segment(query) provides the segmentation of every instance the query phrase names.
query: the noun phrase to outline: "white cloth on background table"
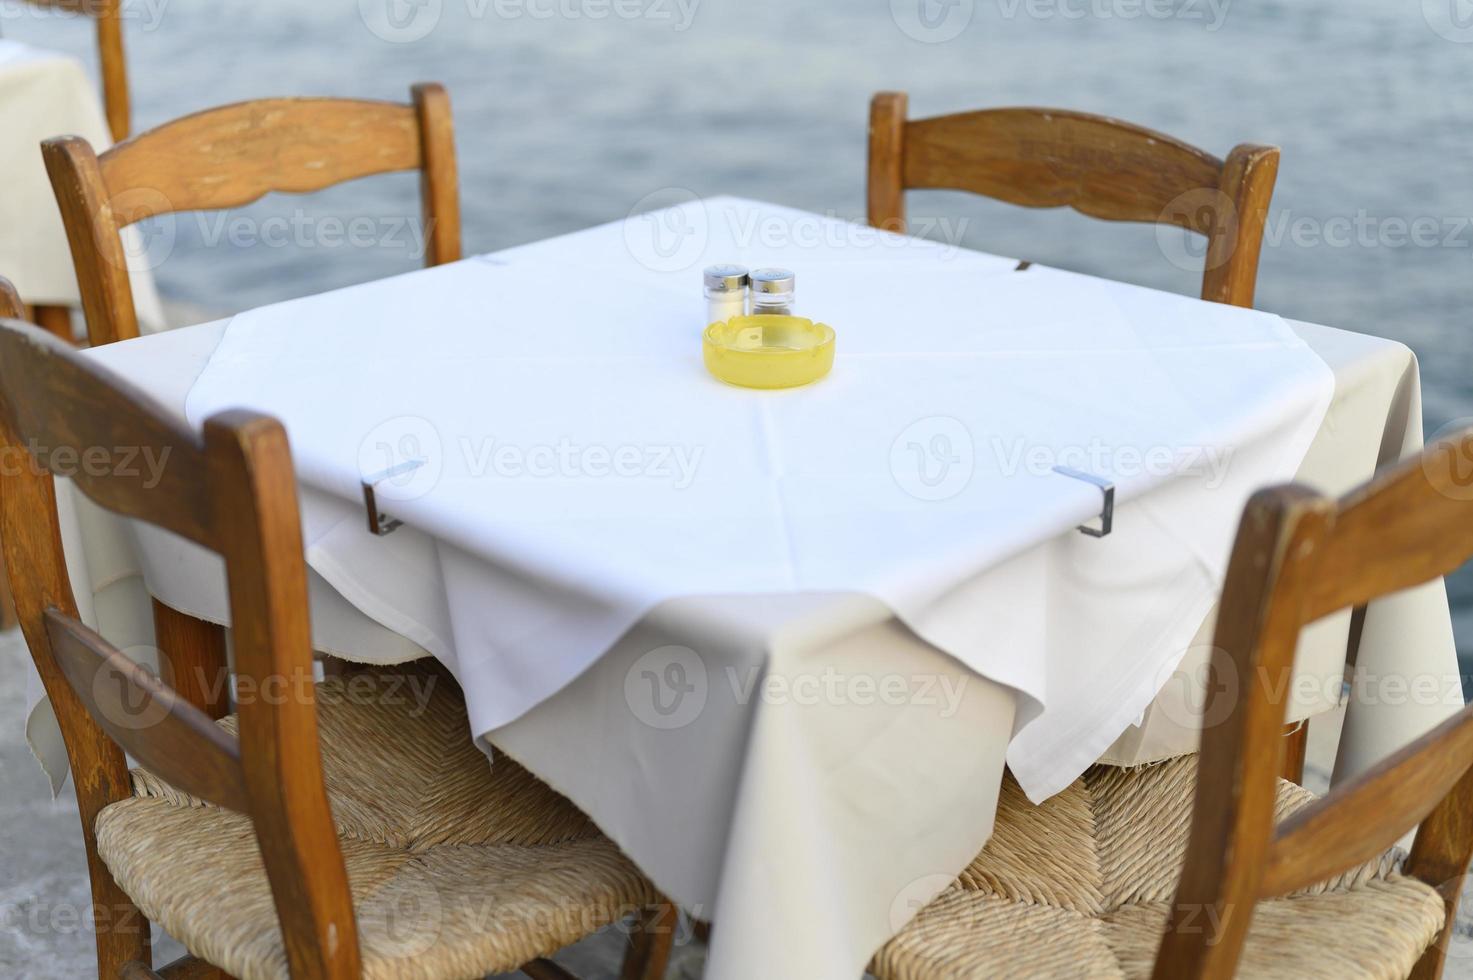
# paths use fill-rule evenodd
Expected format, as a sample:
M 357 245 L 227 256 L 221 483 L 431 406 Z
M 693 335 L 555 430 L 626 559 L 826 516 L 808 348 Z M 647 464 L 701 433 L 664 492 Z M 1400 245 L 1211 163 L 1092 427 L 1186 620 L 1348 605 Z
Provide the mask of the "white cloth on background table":
M 41 154 L 40 142 L 56 136 L 77 135 L 87 139 L 99 154 L 112 145 L 97 89 L 78 60 L 66 54 L 40 49 L 9 39 L 0 39 L 0 132 L 7 134 L 0 144 L 0 172 L 6 176 L 0 198 L 0 275 L 11 279 L 25 303 L 80 308 L 80 296 L 66 234 Z M 136 227 L 124 230 L 125 249 L 129 258 L 134 299 L 143 332 L 163 329 L 164 321 L 160 301 Z
M 576 800 L 675 900 L 720 919 L 708 967 L 710 977 L 795 975 L 851 978 L 871 953 L 970 859 L 987 838 L 1014 719 L 1015 694 L 927 645 L 872 596 L 805 592 L 694 596 L 663 601 L 571 683 L 509 724 L 482 734 Z M 981 315 L 987 315 L 1011 262 L 885 238 L 797 212 L 722 200 L 708 202 L 707 249 L 667 278 L 683 297 L 680 356 L 696 377 L 702 370 L 694 344 L 702 305 L 692 283 L 703 261 L 783 262 L 799 270 L 800 304 L 838 326 L 841 357 L 826 385 L 854 377 L 855 346 L 854 314 L 834 312 L 841 302 L 904 314 L 906 294 L 888 300 L 875 283 L 917 284 L 939 278 L 929 267 L 959 256 L 976 275 Z M 435 539 L 413 523 L 380 540 L 366 534 L 360 502 L 317 489 L 308 479 L 301 490 L 311 576 L 314 641 L 320 649 L 389 664 L 418 652 L 402 637 L 354 610 L 354 605 L 409 631 L 372 603 L 389 594 L 405 607 L 442 609 L 422 616 L 464 651 L 478 636 L 452 627 L 445 597 L 487 601 L 473 590 L 487 561 Z M 1421 442 L 1415 361 L 1400 344 L 1297 323 L 1291 329 L 1334 370 L 1335 398 L 1299 470 L 1299 477 L 1335 493 Z M 219 622 L 226 619 L 219 560 L 165 533 L 140 533 L 130 566 L 124 547 L 109 548 L 91 504 L 78 502 L 88 528 L 68 537 L 69 564 L 81 599 L 92 598 L 105 635 L 138 635 L 146 631 L 146 603 L 121 616 L 140 567 L 152 592 L 176 607 Z M 1458 681 L 1441 583 L 1372 605 L 1359 663 Z M 92 353 L 183 417 L 185 397 L 228 331 L 223 322 L 115 346 Z M 1071 570 L 1077 579 L 1047 598 L 1129 585 L 1103 542 L 1066 530 L 996 566 L 989 578 L 1037 583 L 1051 570 Z M 1448 715 L 1454 705 L 1401 701 L 1352 703 L 1347 714 L 1343 767 L 1354 772 Z M 1106 757 L 1127 764 L 1192 750 L 1191 679 L 1162 670 L 1165 689 L 1137 727 L 1128 725 Z M 1327 696 L 1295 707 L 1297 718 L 1336 704 L 1344 655 L 1344 626 L 1307 632 L 1297 668 Z M 543 248 L 559 249 L 568 270 L 621 263 L 606 228 L 499 254 L 494 262 L 525 262 Z M 758 207 L 764 221 L 827 229 L 839 245 L 749 245 L 710 225 L 746 228 Z M 878 688 L 897 677 L 911 684 L 902 702 L 887 702 L 852 687 L 814 701 L 802 683 L 834 674 Z M 350 335 L 393 359 L 417 344 L 429 313 L 416 305 L 401 342 L 375 333 Z M 665 275 L 633 267 L 618 291 L 585 289 L 590 307 L 663 286 Z M 844 296 L 851 287 L 819 267 L 839 261 L 872 264 L 858 300 Z M 1114 541 L 1155 514 L 1139 500 L 1122 505 Z M 990 478 L 991 429 L 972 434 L 975 472 Z M 1086 287 L 1095 281 L 1034 268 L 1058 292 Z M 1027 632 L 1003 612 L 982 628 L 1005 640 Z M 1199 513 L 1230 538 L 1236 517 L 1214 503 Z M 1173 299 L 1185 313 L 1184 332 L 1219 309 Z M 930 493 L 911 473 L 885 464 L 885 478 Z M 56 774 L 58 741 L 31 739 Z M 1027 330 L 996 331 L 999 346 L 1022 346 Z M 859 434 L 880 409 L 866 406 L 849 421 Z M 1091 637 L 1075 634 L 1082 660 L 1094 654 Z M 770 396 L 716 387 L 713 392 L 778 401 Z M 459 666 L 469 690 L 485 682 Z M 547 329 L 541 313 L 522 328 Z M 806 476 L 823 456 L 792 471 Z M 487 303 L 473 313 L 489 324 Z M 1388 627 L 1370 635 L 1376 616 Z M 1040 300 L 1041 314 L 1061 308 Z

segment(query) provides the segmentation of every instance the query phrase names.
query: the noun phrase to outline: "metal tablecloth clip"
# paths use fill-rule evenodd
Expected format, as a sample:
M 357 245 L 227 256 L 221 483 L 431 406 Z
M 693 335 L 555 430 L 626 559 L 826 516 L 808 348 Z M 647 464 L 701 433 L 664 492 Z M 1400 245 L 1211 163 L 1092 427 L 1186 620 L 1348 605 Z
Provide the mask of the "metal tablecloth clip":
M 419 459 L 411 459 L 397 464 L 380 472 L 363 477 L 361 482 L 369 529 L 375 536 L 384 536 L 402 526 L 402 522 L 381 511 L 376 500 L 375 485 L 412 471 L 423 465 L 427 461 Z
M 1088 483 L 1100 489 L 1103 497 L 1099 528 L 1081 524 L 1078 528 L 1081 532 L 1092 537 L 1101 538 L 1110 534 L 1112 530 L 1115 493 L 1115 485 L 1111 481 L 1087 472 L 1065 466 L 1054 466 L 1053 471 L 1061 475 Z

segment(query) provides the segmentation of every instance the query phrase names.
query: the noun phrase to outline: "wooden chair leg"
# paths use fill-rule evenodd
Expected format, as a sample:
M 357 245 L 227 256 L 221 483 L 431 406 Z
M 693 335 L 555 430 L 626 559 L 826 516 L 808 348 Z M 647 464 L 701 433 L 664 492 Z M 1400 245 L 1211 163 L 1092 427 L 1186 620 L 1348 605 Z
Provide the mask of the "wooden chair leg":
M 1309 720 L 1287 726 L 1284 730 L 1283 759 L 1280 777 L 1297 785 L 1302 785 L 1307 748 Z
M 619 980 L 663 980 L 665 975 L 678 921 L 678 912 L 674 905 L 665 904 L 652 907 L 640 913 L 636 931 L 631 937 L 631 945 L 624 960 Z
M 229 713 L 228 668 L 224 628 L 178 611 L 155 599 L 153 603 L 156 643 L 161 655 L 160 671 L 165 681 L 182 697 L 214 718 L 221 718 Z
M 535 980 L 579 980 L 576 976 L 549 959 L 537 959 L 522 965 L 518 971 Z
M 0 630 L 7 630 L 16 626 L 18 622 L 8 575 L 4 565 L 3 556 L 0 556 Z
M 202 960 L 187 955 L 156 971 L 140 961 L 132 961 L 124 965 L 119 974 L 119 980 L 234 980 L 227 973 Z
M 68 307 L 62 306 L 37 305 L 32 308 L 32 318 L 34 323 L 69 343 L 74 343 L 75 339 L 73 334 L 72 313 Z

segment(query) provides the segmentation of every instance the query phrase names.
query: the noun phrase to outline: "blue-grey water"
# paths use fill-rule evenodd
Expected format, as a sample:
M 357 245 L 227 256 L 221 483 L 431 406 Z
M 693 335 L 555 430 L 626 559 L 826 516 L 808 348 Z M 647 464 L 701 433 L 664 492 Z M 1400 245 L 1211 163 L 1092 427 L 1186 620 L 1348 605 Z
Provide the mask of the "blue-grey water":
M 1464 0 L 130 0 L 128 39 L 136 124 L 143 128 L 205 106 L 270 95 L 331 94 L 403 99 L 414 80 L 440 80 L 452 93 L 457 124 L 466 250 L 485 251 L 620 218 L 650 192 L 677 186 L 701 194 L 733 193 L 856 218 L 863 213 L 866 102 L 876 89 L 908 89 L 914 115 L 1006 104 L 1052 105 L 1108 113 L 1163 130 L 1222 155 L 1240 140 L 1278 144 L 1284 156 L 1260 273 L 1259 306 L 1285 315 L 1403 340 L 1421 357 L 1428 431 L 1473 411 L 1473 16 Z M 156 273 L 164 293 L 214 311 L 230 311 L 410 269 L 419 263 L 412 248 L 334 246 L 316 223 L 303 240 L 268 245 L 220 226 L 182 226 L 177 246 Z M 1153 228 L 1093 222 L 1067 211 L 1026 211 L 951 194 L 912 194 L 912 213 L 966 220 L 966 245 L 1163 288 L 1194 292 L 1199 276 L 1167 261 Z M 241 212 L 250 218 L 287 211 L 312 222 L 414 213 L 414 179 L 389 176 L 301 200 L 268 199 Z M 39 16 L 5 0 L 0 25 L 7 36 L 90 55 L 91 29 L 82 21 Z M 1473 574 L 1450 583 L 1467 664 L 1473 659 Z

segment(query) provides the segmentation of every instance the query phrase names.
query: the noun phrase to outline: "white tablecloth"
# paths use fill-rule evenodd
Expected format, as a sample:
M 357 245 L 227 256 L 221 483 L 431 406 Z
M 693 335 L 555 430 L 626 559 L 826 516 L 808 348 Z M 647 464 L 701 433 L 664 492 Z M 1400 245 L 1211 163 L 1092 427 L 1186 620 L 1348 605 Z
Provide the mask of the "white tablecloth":
M 789 975 L 853 977 L 871 951 L 963 866 L 988 837 L 1004 756 L 1026 698 L 945 656 L 898 621 L 884 603 L 856 593 L 810 592 L 784 595 L 692 595 L 659 603 L 575 680 L 507 725 L 483 734 L 574 799 L 675 899 L 719 921 L 710 962 L 711 976 Z M 450 596 L 484 558 L 438 543 L 411 525 L 384 539 L 367 538 L 360 510 L 309 484 L 302 490 L 317 646 L 374 663 L 415 656 L 415 646 L 352 609 L 396 580 L 401 594 Z M 1343 489 L 1421 441 L 1415 362 L 1401 345 L 1297 323 L 1291 329 L 1334 371 L 1335 397 L 1299 474 L 1332 490 Z M 137 543 L 84 503 L 67 523 L 68 551 L 85 609 L 123 645 L 148 643 L 136 599 L 140 563 L 153 592 L 180 609 L 222 622 L 225 616 L 219 562 L 155 531 Z M 1439 584 L 1372 607 L 1360 667 L 1442 679 L 1444 696 L 1434 703 L 1370 699 L 1350 705 L 1342 764 L 1350 772 L 1445 717 L 1459 700 L 1445 598 Z M 117 345 L 94 354 L 181 414 L 188 391 L 222 342 L 223 323 Z M 1128 725 L 1108 756 L 1127 764 L 1192 750 L 1191 674 L 1172 675 L 1167 657 L 1150 683 L 1167 688 L 1135 727 Z M 1345 643 L 1343 623 L 1305 635 L 1296 718 L 1336 703 Z M 1113 580 L 1088 557 L 1108 544 L 1069 531 L 1000 565 L 994 574 L 1077 568 L 1093 589 Z M 360 535 L 382 551 L 370 561 L 332 561 L 342 535 Z M 800 271 L 800 284 L 824 281 L 811 254 L 781 256 Z M 38 711 L 30 732 L 43 760 L 56 750 Z M 984 259 L 978 259 L 978 294 L 1002 288 Z M 393 353 L 402 347 L 370 332 L 354 340 Z M 681 316 L 693 341 L 701 306 L 697 297 Z M 1059 290 L 1082 288 L 1086 281 L 1044 270 Z M 1224 541 L 1235 517 L 1210 507 L 1202 518 L 1225 521 Z M 588 233 L 561 242 L 597 252 Z M 834 316 L 842 344 L 855 318 Z M 1190 669 L 1195 652 L 1188 628 L 1181 643 Z M 1133 525 L 1127 504 L 1114 543 Z M 463 652 L 471 636 L 446 629 Z M 513 250 L 497 262 L 525 261 L 525 250 Z M 828 385 L 854 369 L 842 359 Z M 877 694 L 898 679 L 901 698 Z M 1010 635 L 1003 608 L 995 635 Z M 463 673 L 472 688 L 485 677 Z
M 0 275 L 12 280 L 25 303 L 80 308 L 80 297 L 65 232 L 42 157 L 39 143 L 54 136 L 77 135 L 87 139 L 100 154 L 112 145 L 96 88 L 79 61 L 67 55 L 35 48 L 10 39 L 0 39 L 0 131 L 6 134 L 0 145 L 0 172 L 6 176 L 0 196 Z M 164 323 L 159 298 L 136 229 L 128 229 L 125 238 L 132 271 L 133 292 L 142 330 L 161 330 Z

